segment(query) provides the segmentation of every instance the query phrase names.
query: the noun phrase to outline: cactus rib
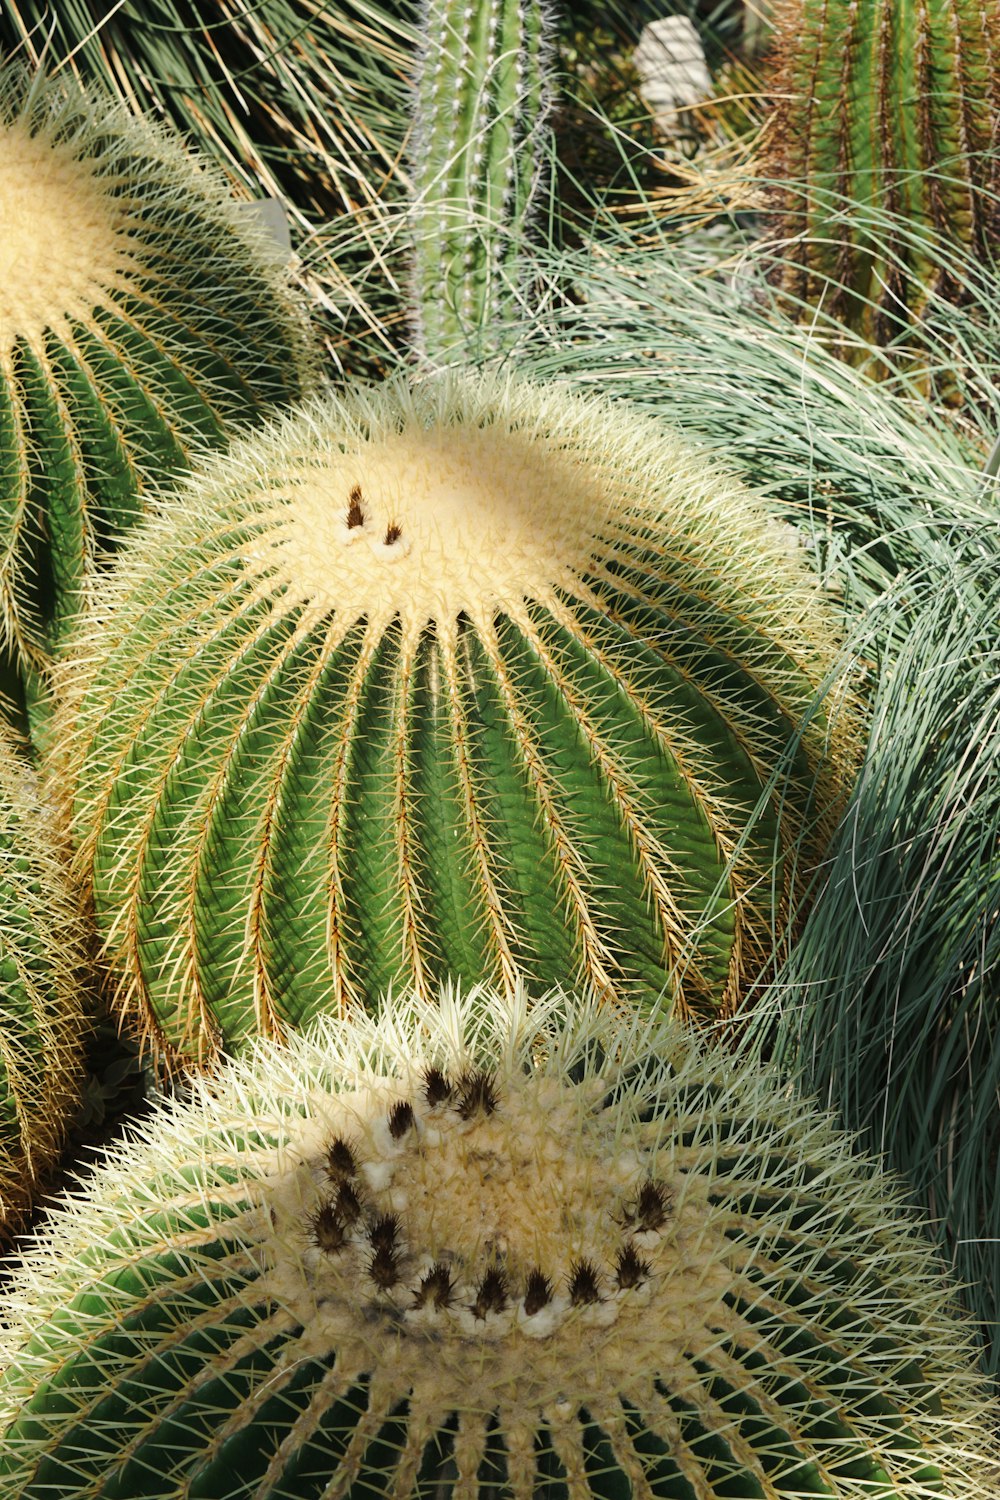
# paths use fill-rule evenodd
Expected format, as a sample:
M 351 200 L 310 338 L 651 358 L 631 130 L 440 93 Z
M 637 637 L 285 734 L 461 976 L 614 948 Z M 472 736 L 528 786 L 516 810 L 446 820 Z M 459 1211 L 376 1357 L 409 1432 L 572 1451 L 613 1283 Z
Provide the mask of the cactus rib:
M 32 1199 L 59 1152 L 79 1096 L 82 1045 L 88 1023 L 84 1011 L 85 954 L 82 917 L 49 813 L 37 796 L 31 772 L 5 735 L 0 741 L 0 1239 L 6 1242 L 18 1228 Z
M 962 245 L 975 256 L 987 257 L 997 232 L 1000 167 L 994 150 L 1000 111 L 1000 12 L 978 0 L 828 0 L 817 5 L 787 0 L 778 17 L 773 88 L 776 98 L 761 167 L 768 177 L 789 185 L 774 189 L 792 248 L 783 280 L 791 293 L 813 305 L 822 299 L 824 308 L 876 345 L 917 322 L 931 292 L 946 292 L 940 258 L 929 247 Z
M 380 1020 L 323 1021 L 285 1048 L 268 1042 L 154 1115 L 79 1197 L 61 1207 L 17 1274 L 0 1379 L 0 1472 L 23 1500 L 51 1494 L 273 1500 L 427 1495 L 606 1496 L 857 1500 L 988 1500 L 998 1474 L 991 1405 L 941 1267 L 899 1205 L 899 1192 L 770 1072 L 702 1042 L 673 1020 L 651 1028 L 590 1001 L 475 993 L 390 1003 Z
M 837 622 L 815 581 L 748 495 L 656 424 L 620 406 L 509 380 L 449 375 L 410 387 L 404 379 L 309 406 L 191 478 L 124 554 L 66 668 L 65 783 L 74 787 L 76 841 L 123 999 L 167 1056 L 205 1057 L 260 1030 L 278 1035 L 331 1003 L 340 1010 L 401 985 L 428 996 L 447 974 L 543 988 L 570 972 L 611 999 L 662 1000 L 699 1015 L 734 1010 L 765 961 L 803 865 L 822 844 L 854 762 L 852 715 L 812 711 L 820 683 L 836 676 Z
M 67 82 L 31 75 L 17 62 L 0 66 L 0 212 L 5 228 L 0 254 L 0 617 L 4 639 L 38 667 L 57 649 L 70 619 L 81 609 L 92 564 L 139 516 L 151 483 L 188 462 L 195 448 L 221 441 L 228 428 L 302 392 L 312 370 L 304 321 L 274 255 L 211 174 L 190 161 L 165 133 L 129 116 L 124 107 Z

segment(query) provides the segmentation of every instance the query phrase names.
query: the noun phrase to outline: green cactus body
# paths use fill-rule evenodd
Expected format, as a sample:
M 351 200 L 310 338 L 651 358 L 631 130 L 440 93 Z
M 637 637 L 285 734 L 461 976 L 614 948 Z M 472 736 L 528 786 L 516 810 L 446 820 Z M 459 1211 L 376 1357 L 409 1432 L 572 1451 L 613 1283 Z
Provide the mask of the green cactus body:
M 104 97 L 89 98 L 72 85 L 33 79 L 18 65 L 0 68 L 0 501 L 0 608 L 4 637 L 37 664 L 58 647 L 67 620 L 81 608 L 89 566 L 136 520 L 150 483 L 186 464 L 193 447 L 220 441 L 227 428 L 301 394 L 308 366 L 304 326 L 285 284 L 285 273 L 219 182 L 184 157 L 181 147 Z
M 549 22 L 541 0 L 494 0 L 475 6 L 463 0 L 427 0 L 421 32 L 424 48 L 414 113 L 411 214 L 414 249 L 412 298 L 417 346 L 430 361 L 446 360 L 449 354 L 492 350 L 499 344 L 503 327 L 517 313 L 526 222 L 543 171 L 544 121 L 551 101 L 546 72 Z
M 71 890 L 67 869 L 57 856 L 53 826 L 34 794 L 30 772 L 4 740 L 0 740 L 0 1239 L 7 1239 L 17 1227 L 35 1188 L 59 1150 L 79 1092 L 80 1057 L 86 1024 L 83 1003 L 84 958 L 81 915 Z
M 787 0 L 777 23 L 777 55 L 772 91 L 777 97 L 763 160 L 765 175 L 793 185 L 777 193 L 786 210 L 785 232 L 793 237 L 785 283 L 795 294 L 835 315 L 866 338 L 879 342 L 918 317 L 930 286 L 939 289 L 941 258 L 927 254 L 928 241 L 984 254 L 997 235 L 1000 168 L 994 152 L 1000 113 L 1000 11 L 981 0 L 823 0 L 822 5 Z
M 481 992 L 429 1004 L 391 1002 L 380 1020 L 322 1021 L 287 1047 L 264 1043 L 178 1104 L 164 1103 L 77 1198 L 58 1210 L 15 1276 L 0 1379 L 0 1473 L 19 1500 L 96 1495 L 132 1500 L 294 1500 L 453 1497 L 757 1500 L 987 1500 L 996 1493 L 995 1420 L 938 1262 L 899 1208 L 897 1193 L 776 1076 L 701 1045 L 676 1021 L 652 1027 L 558 995 L 534 1003 Z
M 388 988 L 429 993 L 448 975 L 544 989 L 569 972 L 610 999 L 653 1003 L 665 997 L 686 1012 L 732 1010 L 770 953 L 774 908 L 821 837 L 849 757 L 850 737 L 819 714 L 806 726 L 780 785 L 766 785 L 836 655 L 836 624 L 813 578 L 747 494 L 659 426 L 626 408 L 541 386 L 449 376 L 409 388 L 403 381 L 316 403 L 243 444 L 184 484 L 128 548 L 72 654 L 63 731 L 81 866 L 92 880 L 98 921 L 125 1000 L 162 1051 L 200 1057 L 259 1032 L 281 1033 L 325 1009 L 371 1004 Z

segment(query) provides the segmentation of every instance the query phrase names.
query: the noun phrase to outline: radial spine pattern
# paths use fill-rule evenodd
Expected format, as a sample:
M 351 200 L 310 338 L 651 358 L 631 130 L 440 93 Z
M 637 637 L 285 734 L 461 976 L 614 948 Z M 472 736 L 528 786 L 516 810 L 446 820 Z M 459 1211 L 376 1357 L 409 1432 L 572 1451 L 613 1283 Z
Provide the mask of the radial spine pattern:
M 84 1012 L 85 959 L 82 915 L 73 894 L 65 859 L 60 860 L 51 817 L 38 801 L 31 772 L 4 739 L 0 739 L 0 1241 L 6 1240 L 17 1227 L 34 1190 L 58 1152 L 79 1093 L 80 1058 L 87 1022 Z
M 995 149 L 1000 121 L 1000 15 L 995 4 L 965 0 L 784 0 L 776 25 L 776 71 L 770 85 L 776 101 L 762 164 L 767 176 L 793 186 L 777 190 L 786 210 L 785 232 L 793 237 L 786 280 L 792 292 L 822 307 L 877 343 L 919 317 L 930 286 L 943 290 L 939 258 L 927 254 L 926 239 L 989 256 L 999 228 L 1000 171 Z
M 850 763 L 850 734 L 822 712 L 802 721 L 836 655 L 836 622 L 808 569 L 752 497 L 654 422 L 623 407 L 549 388 L 451 376 L 410 388 L 401 382 L 313 405 L 204 470 L 178 491 L 125 554 L 69 664 L 64 734 L 81 867 L 92 881 L 98 919 L 126 1001 L 163 1051 L 195 1056 L 297 1025 L 317 1010 L 371 1004 L 390 987 L 430 994 L 447 975 L 543 990 L 567 973 L 611 999 L 711 1013 L 734 1008 L 771 949 L 795 868 L 821 843 Z
M 304 324 L 273 252 L 212 175 L 186 158 L 179 144 L 103 96 L 87 96 L 72 83 L 33 78 L 19 64 L 0 66 L 0 502 L 0 626 L 4 638 L 38 662 L 59 646 L 66 620 L 80 609 L 89 564 L 140 515 L 150 483 L 187 464 L 193 446 L 219 442 L 229 427 L 302 394 L 309 367 Z
M 885 1181 L 775 1076 L 696 1043 L 676 1021 L 650 1030 L 591 1002 L 549 997 L 532 1005 L 483 992 L 390 1006 L 379 1022 L 323 1020 L 287 1048 L 266 1044 L 176 1105 L 166 1104 L 39 1236 L 11 1290 L 0 1381 L 0 1474 L 20 1500 L 96 1494 L 154 1500 L 360 1500 L 360 1496 L 668 1500 L 804 1500 L 987 1500 L 996 1493 L 995 1420 L 941 1270 Z

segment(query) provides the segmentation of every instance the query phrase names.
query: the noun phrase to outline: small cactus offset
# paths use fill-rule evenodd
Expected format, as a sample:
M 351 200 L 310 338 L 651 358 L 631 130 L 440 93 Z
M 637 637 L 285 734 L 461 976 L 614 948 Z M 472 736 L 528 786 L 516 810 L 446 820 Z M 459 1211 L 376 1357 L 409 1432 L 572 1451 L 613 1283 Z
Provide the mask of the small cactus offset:
M 58 647 L 67 619 L 80 609 L 88 568 L 137 518 L 150 483 L 186 463 L 194 445 L 221 441 L 226 429 L 302 392 L 308 364 L 305 328 L 276 258 L 212 175 L 186 158 L 179 144 L 101 95 L 87 96 L 72 83 L 34 77 L 16 63 L 0 65 L 0 626 L 5 640 L 38 666 Z
M 284 1049 L 267 1042 L 153 1117 L 49 1223 L 15 1275 L 1 1351 L 0 1475 L 18 1500 L 101 1495 L 160 1500 L 361 1500 L 362 1496 L 418 1497 L 713 1500 L 993 1500 L 998 1472 L 991 1406 L 941 1268 L 885 1181 L 774 1075 L 701 1044 L 675 1021 L 651 1029 L 590 1002 L 474 994 L 428 1004 L 391 1002 L 379 1022 L 323 1020 Z
M 4 738 L 0 740 L 0 1241 L 6 1240 L 18 1226 L 36 1188 L 57 1155 L 79 1095 L 82 1049 L 87 1025 L 84 1010 L 85 959 L 82 916 L 73 895 L 64 863 L 58 858 L 51 819 L 38 801 L 31 772 Z
M 414 110 L 410 223 L 414 242 L 412 302 L 417 349 L 433 364 L 470 350 L 480 353 L 498 348 L 504 324 L 517 315 L 527 218 L 544 172 L 545 121 L 551 100 L 547 72 L 550 21 L 544 0 L 489 0 L 477 6 L 462 0 L 426 0 L 421 32 L 423 52 Z
M 828 312 L 877 346 L 917 321 L 930 289 L 948 293 L 941 279 L 941 257 L 926 253 L 931 242 L 984 255 L 1000 233 L 1000 157 L 988 151 L 1000 141 L 1000 9 L 980 0 L 787 0 L 777 15 L 775 69 L 769 88 L 776 98 L 762 169 L 767 177 L 792 184 L 776 193 L 785 210 L 784 232 L 792 237 L 785 274 L 787 290 Z
M 796 872 L 823 843 L 854 752 L 848 714 L 805 716 L 837 656 L 837 620 L 803 561 L 751 496 L 647 416 L 549 386 L 449 375 L 410 387 L 403 379 L 317 402 L 217 459 L 183 485 L 127 549 L 67 660 L 60 783 L 74 789 L 74 835 L 122 999 L 161 1053 L 202 1060 L 257 1033 L 281 1034 L 320 1010 L 372 1004 L 386 988 L 429 994 L 448 976 L 544 990 L 568 972 L 610 1000 L 674 1004 L 684 1013 L 732 1012 L 770 955 Z M 786 755 L 788 775 L 768 783 Z

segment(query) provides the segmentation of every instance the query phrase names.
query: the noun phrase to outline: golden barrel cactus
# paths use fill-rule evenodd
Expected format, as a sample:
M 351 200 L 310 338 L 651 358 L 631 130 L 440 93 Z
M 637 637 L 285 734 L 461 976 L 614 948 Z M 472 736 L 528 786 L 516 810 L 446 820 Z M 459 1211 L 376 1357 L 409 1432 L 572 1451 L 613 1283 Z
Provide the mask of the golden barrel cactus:
M 496 1500 L 819 1500 L 991 1500 L 997 1491 L 995 1416 L 943 1272 L 886 1181 L 774 1074 L 699 1041 L 675 1020 L 650 1027 L 591 1002 L 482 993 L 389 1004 L 381 1018 L 323 1019 L 285 1046 L 262 1044 L 154 1115 L 49 1223 L 15 1275 L 0 1375 L 0 1479 L 19 1500 L 100 1495 L 126 1500 L 375 1500 Z
M 762 505 L 658 423 L 620 404 L 519 381 L 450 375 L 410 386 L 402 379 L 315 402 L 212 462 L 179 487 L 124 553 L 70 655 L 61 778 L 72 790 L 75 841 L 123 999 L 165 1054 L 199 1057 L 299 1025 L 318 1011 L 370 1004 L 389 987 L 430 994 L 447 975 L 543 990 L 567 973 L 610 999 L 713 1015 L 735 1008 L 772 951 L 795 878 L 821 845 L 851 763 L 850 727 L 813 703 L 837 658 L 837 621 L 815 578 Z
M 137 519 L 150 484 L 186 464 L 194 447 L 219 442 L 231 427 L 302 394 L 310 366 L 304 322 L 277 257 L 215 176 L 186 157 L 179 142 L 101 94 L 86 94 L 71 81 L 34 76 L 17 61 L 0 67 L 0 634 L 36 665 L 57 649 L 67 621 L 81 606 L 89 566 Z

